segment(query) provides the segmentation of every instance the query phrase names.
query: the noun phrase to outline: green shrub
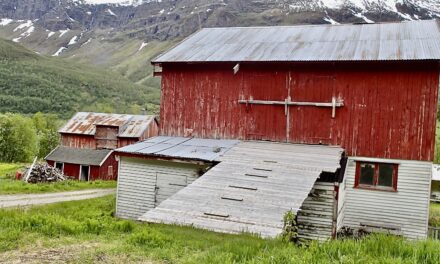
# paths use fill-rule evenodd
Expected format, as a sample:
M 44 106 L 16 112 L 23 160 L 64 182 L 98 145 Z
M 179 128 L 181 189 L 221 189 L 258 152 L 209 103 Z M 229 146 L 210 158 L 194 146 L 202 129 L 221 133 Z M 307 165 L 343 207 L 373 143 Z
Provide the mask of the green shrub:
M 159 247 L 163 247 L 172 243 L 172 239 L 169 237 L 159 232 L 152 229 L 147 229 L 135 234 L 134 234 L 129 237 L 128 242 L 134 245 L 153 248 Z

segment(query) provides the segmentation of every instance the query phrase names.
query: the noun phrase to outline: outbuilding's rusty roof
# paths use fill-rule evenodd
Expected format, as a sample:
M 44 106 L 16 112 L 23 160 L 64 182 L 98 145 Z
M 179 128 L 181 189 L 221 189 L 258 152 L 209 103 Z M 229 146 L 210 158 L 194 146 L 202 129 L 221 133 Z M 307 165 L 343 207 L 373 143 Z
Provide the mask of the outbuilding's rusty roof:
M 97 113 L 87 112 L 78 112 L 58 131 L 61 133 L 89 135 L 94 135 L 96 130 L 96 125 L 120 127 L 118 137 L 133 138 L 140 137 L 152 122 L 155 122 L 155 117 L 150 115 L 138 115 L 116 114 Z
M 194 34 L 172 49 L 154 59 L 151 63 L 184 62 L 257 62 L 262 61 L 266 62 L 275 61 L 295 62 L 312 61 L 366 61 L 421 60 L 440 60 L 440 22 L 436 20 L 426 20 L 395 23 L 371 24 L 317 25 L 262 27 L 205 28 Z

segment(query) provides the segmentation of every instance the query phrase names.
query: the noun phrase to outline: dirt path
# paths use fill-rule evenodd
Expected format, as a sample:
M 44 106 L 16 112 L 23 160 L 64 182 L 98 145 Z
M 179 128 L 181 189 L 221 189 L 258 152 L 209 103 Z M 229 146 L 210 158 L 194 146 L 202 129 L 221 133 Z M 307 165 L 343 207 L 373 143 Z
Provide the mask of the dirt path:
M 89 189 L 91 190 L 74 191 L 53 193 L 41 194 L 24 194 L 4 195 L 0 195 L 0 208 L 12 207 L 25 206 L 38 205 L 69 201 L 81 200 L 95 198 L 104 196 L 114 194 L 116 190 L 114 189 Z
M 129 264 L 153 264 L 150 260 L 145 257 L 138 257 L 141 259 L 132 258 L 129 253 L 116 254 L 111 252 L 112 247 L 101 243 L 93 243 L 84 241 L 78 244 L 74 244 L 58 247 L 48 248 L 38 244 L 23 248 L 19 250 L 13 250 L 2 253 L 0 253 L 0 264 L 48 264 L 55 263 L 60 264 L 64 263 L 75 264 L 89 263 L 106 264 L 118 264 L 122 263 Z

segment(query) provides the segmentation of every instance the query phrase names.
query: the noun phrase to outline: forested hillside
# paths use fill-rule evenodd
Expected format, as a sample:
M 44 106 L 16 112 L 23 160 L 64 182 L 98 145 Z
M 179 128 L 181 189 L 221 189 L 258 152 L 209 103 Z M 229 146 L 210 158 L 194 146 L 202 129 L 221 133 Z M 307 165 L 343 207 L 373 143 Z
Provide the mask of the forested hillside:
M 35 112 L 54 113 L 61 117 L 66 118 L 77 111 L 88 111 L 130 113 L 141 113 L 143 108 L 150 112 L 157 112 L 159 101 L 159 89 L 137 84 L 123 77 L 118 73 L 100 68 L 78 63 L 71 59 L 54 58 L 40 55 L 10 41 L 0 39 L 0 112 L 35 113 Z

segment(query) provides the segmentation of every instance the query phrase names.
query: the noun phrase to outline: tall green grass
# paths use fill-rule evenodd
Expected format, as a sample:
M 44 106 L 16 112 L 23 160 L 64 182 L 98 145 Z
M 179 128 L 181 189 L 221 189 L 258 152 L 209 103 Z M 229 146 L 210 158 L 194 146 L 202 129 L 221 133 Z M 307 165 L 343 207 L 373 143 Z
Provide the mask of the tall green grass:
M 15 172 L 25 166 L 25 164 L 19 163 L 0 163 L 0 179 L 3 178 L 12 178 L 15 176 Z
M 430 226 L 440 227 L 440 203 L 431 203 L 430 206 L 429 223 Z
M 8 251 L 38 244 L 49 248 L 53 245 L 74 245 L 91 243 L 100 245 L 90 250 L 79 250 L 75 262 L 82 263 L 90 263 L 95 261 L 97 257 L 108 256 L 112 259 L 116 259 L 120 256 L 138 262 L 155 261 L 167 263 L 428 263 L 440 263 L 440 241 L 408 241 L 402 238 L 383 235 L 374 235 L 358 240 L 331 241 L 321 244 L 314 242 L 307 246 L 297 246 L 278 239 L 264 239 L 248 234 L 236 235 L 222 234 L 186 227 L 140 223 L 114 218 L 115 202 L 114 196 L 100 198 L 82 201 L 61 203 L 27 209 L 0 210 L 0 252 Z

